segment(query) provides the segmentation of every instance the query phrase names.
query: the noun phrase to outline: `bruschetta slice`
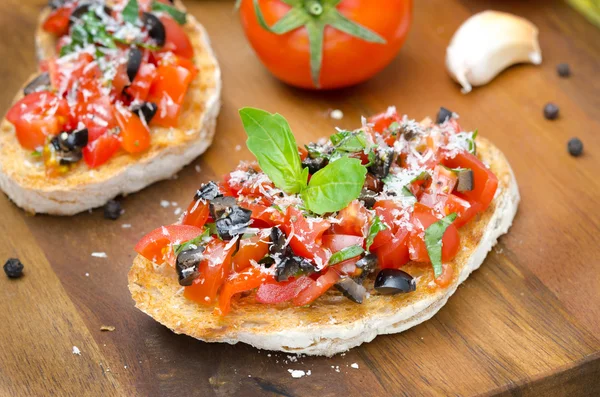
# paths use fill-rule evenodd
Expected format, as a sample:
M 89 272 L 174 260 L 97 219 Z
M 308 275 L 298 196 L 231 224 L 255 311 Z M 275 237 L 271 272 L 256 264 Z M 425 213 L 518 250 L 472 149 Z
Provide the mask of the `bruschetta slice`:
M 138 308 L 171 329 L 207 342 L 247 343 L 261 349 L 330 356 L 372 340 L 376 335 L 401 332 L 434 316 L 463 281 L 482 263 L 500 235 L 506 233 L 516 214 L 519 196 L 516 180 L 504 154 L 488 141 L 462 129 L 451 111 L 442 110 L 435 121 L 415 122 L 391 109 L 370 119 L 355 131 L 338 130 L 328 140 L 298 148 L 284 117 L 255 109 L 242 109 L 240 113 L 249 137 L 247 143 L 259 162 L 241 165 L 221 180 L 202 184 L 179 223 L 160 227 L 143 238 L 136 247 L 138 254 L 129 273 L 129 287 Z
M 169 178 L 207 149 L 212 141 L 220 105 L 221 74 L 206 32 L 193 16 L 187 14 L 181 3 L 172 4 L 166 0 L 129 0 L 99 1 L 66 0 L 51 2 L 41 14 L 36 40 L 41 71 L 30 79 L 0 125 L 0 187 L 17 205 L 30 212 L 69 215 L 103 205 L 117 195 L 135 192 L 159 180 Z

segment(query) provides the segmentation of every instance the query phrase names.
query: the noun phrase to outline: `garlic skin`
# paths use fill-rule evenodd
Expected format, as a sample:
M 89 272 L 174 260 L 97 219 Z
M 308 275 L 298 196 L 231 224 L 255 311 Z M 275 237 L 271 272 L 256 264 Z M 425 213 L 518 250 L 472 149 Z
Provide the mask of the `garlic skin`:
M 485 85 L 506 68 L 517 63 L 531 63 L 537 65 L 542 63 L 542 55 L 538 40 L 538 28 L 526 19 L 507 13 L 495 11 L 485 11 L 474 15 L 465 21 L 455 33 L 447 49 L 446 58 L 446 66 L 449 73 L 455 81 L 461 84 L 463 94 L 469 93 L 473 86 Z

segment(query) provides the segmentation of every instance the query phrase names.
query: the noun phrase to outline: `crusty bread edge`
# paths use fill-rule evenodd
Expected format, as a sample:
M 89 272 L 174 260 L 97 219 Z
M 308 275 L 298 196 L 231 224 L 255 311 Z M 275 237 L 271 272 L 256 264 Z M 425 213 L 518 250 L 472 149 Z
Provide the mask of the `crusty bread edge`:
M 278 331 L 264 333 L 244 332 L 243 327 L 237 328 L 233 334 L 225 332 L 219 335 L 207 335 L 206 339 L 196 334 L 191 336 L 210 342 L 222 342 L 233 344 L 240 342 L 246 343 L 260 349 L 273 350 L 299 354 L 331 356 L 372 340 L 378 335 L 401 332 L 429 319 L 441 309 L 460 284 L 475 270 L 482 264 L 487 254 L 496 243 L 499 237 L 508 231 L 516 214 L 520 197 L 517 183 L 513 171 L 503 155 L 503 171 L 509 176 L 506 184 L 501 184 L 494 201 L 493 211 L 477 245 L 473 250 L 457 278 L 447 289 L 427 296 L 392 313 L 376 313 L 356 320 L 349 324 L 320 324 L 316 327 L 284 328 Z M 143 286 L 138 284 L 138 277 L 144 277 L 140 272 L 149 271 L 146 260 L 138 256 L 129 274 L 129 288 L 136 303 L 136 307 L 152 317 L 158 313 L 154 304 L 145 301 L 150 291 L 142 292 Z M 177 333 L 184 333 L 185 328 L 168 321 L 169 316 L 161 316 L 160 321 Z M 490 150 L 500 153 L 498 149 L 492 146 Z
M 51 191 L 24 186 L 0 171 L 0 187 L 16 205 L 32 213 L 46 213 L 56 215 L 72 215 L 93 208 L 102 206 L 111 199 L 121 194 L 129 194 L 140 190 L 160 180 L 166 179 L 172 176 L 200 155 L 205 152 L 212 142 L 216 127 L 216 120 L 220 110 L 221 72 L 217 62 L 215 61 L 214 77 L 215 81 L 215 90 L 205 103 L 205 108 L 199 121 L 200 129 L 197 140 L 184 144 L 167 147 L 155 155 L 137 162 L 127 167 L 113 177 L 105 181 L 78 186 L 71 189 Z M 38 59 L 42 60 L 49 55 L 47 51 L 52 47 L 51 37 L 39 27 L 36 33 L 36 46 Z M 190 21 L 197 26 L 204 50 L 210 53 L 211 57 L 216 60 L 208 35 L 204 27 L 200 24 L 190 15 Z M 40 16 L 40 21 L 44 20 L 49 10 L 45 9 Z

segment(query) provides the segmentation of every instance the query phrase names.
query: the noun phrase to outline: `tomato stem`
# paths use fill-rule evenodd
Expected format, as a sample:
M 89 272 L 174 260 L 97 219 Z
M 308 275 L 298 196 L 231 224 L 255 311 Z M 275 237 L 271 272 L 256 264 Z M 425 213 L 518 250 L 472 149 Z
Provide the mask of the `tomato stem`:
M 320 16 L 323 12 L 323 7 L 319 0 L 313 0 L 305 3 L 305 7 L 309 14 L 313 16 Z

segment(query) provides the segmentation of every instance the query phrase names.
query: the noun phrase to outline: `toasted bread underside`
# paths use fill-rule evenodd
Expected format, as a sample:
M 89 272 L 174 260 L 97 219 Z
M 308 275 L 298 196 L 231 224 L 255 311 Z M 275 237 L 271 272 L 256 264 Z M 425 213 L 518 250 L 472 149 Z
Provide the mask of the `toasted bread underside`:
M 479 138 L 477 148 L 481 158 L 499 178 L 499 187 L 493 202 L 486 211 L 460 230 L 462 248 L 452 263 L 455 272 L 450 286 L 444 289 L 434 288 L 432 270 L 415 263 L 409 263 L 403 269 L 417 277 L 417 290 L 411 293 L 392 296 L 372 295 L 361 304 L 353 303 L 333 289 L 307 307 L 294 307 L 288 304 L 278 305 L 264 305 L 255 302 L 253 293 L 233 303 L 231 313 L 224 317 L 212 314 L 213 309 L 196 303 L 185 298 L 174 269 L 166 265 L 156 265 L 140 256 L 136 257 L 129 273 L 129 288 L 138 308 L 175 332 L 185 334 L 207 342 L 247 343 L 261 349 L 276 350 L 292 353 L 330 356 L 372 340 L 378 335 L 401 332 L 430 318 L 441 308 L 471 272 L 478 268 L 499 237 L 508 231 L 516 212 L 519 199 L 518 187 L 511 168 L 502 152 L 485 139 Z
M 121 151 L 106 163 L 96 169 L 90 169 L 82 160 L 63 176 L 50 179 L 46 177 L 43 163 L 21 147 L 16 139 L 14 127 L 4 118 L 0 125 L 0 188 L 20 207 L 32 213 L 46 213 L 58 215 L 71 215 L 92 208 L 101 206 L 117 195 L 135 192 L 157 181 L 169 178 L 205 151 L 212 142 L 220 106 L 221 73 L 206 32 L 193 16 L 188 15 L 188 21 L 184 27 L 189 36 L 195 51 L 194 62 L 200 71 L 188 90 L 177 128 L 151 127 L 152 140 L 150 150 L 138 155 L 131 155 Z M 53 55 L 55 46 L 55 38 L 39 28 L 36 34 L 38 56 L 41 60 Z M 45 10 L 40 17 L 40 21 L 44 20 L 49 10 Z M 21 98 L 20 93 L 14 101 Z

